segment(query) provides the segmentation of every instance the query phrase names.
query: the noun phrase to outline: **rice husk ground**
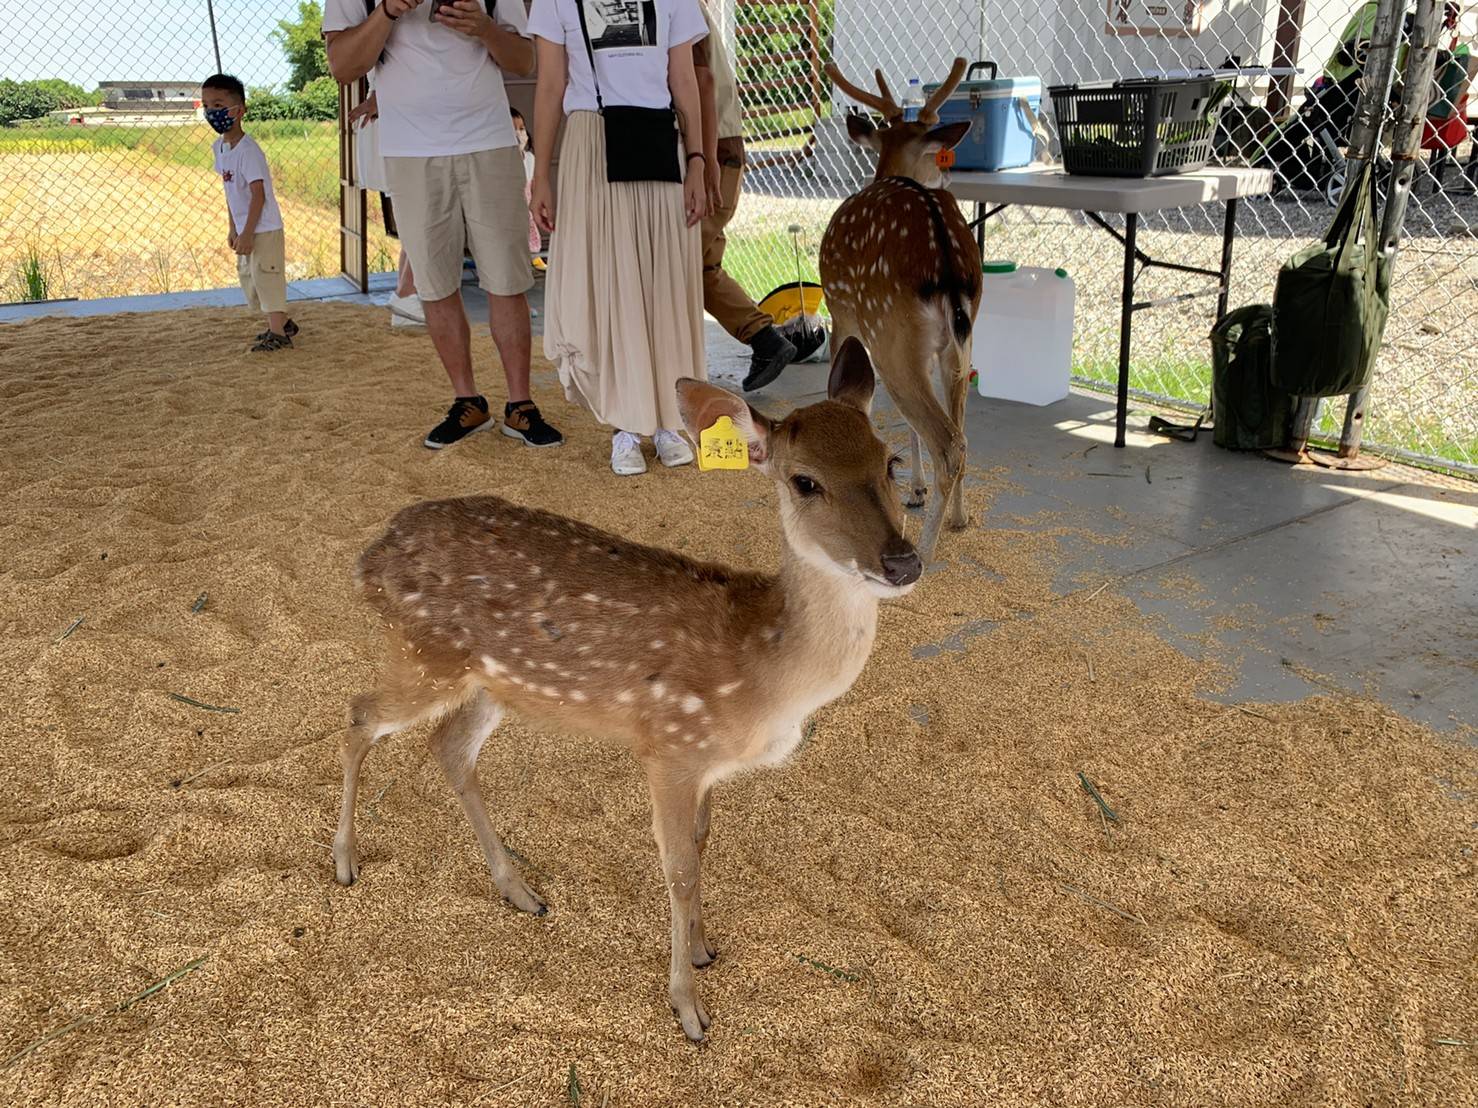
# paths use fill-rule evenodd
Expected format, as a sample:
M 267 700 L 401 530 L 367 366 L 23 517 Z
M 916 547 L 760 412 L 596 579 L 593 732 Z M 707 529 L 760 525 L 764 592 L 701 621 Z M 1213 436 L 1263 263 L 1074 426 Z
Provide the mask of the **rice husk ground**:
M 1478 818 L 1478 758 L 1468 733 L 1435 735 L 1372 701 L 1324 696 L 1296 704 L 1227 706 L 1207 698 L 1227 673 L 1176 651 L 1113 585 L 1060 595 L 1051 587 L 1064 529 L 975 529 L 943 540 L 945 565 L 883 614 L 874 657 L 851 693 L 817 714 L 814 737 L 789 766 L 727 783 L 717 794 L 703 892 L 720 960 L 698 977 L 714 1026 L 701 1048 L 684 1041 L 666 1003 L 667 912 L 642 779 L 629 754 L 590 738 L 549 735 L 515 719 L 488 741 L 480 767 L 493 818 L 552 912 L 537 921 L 499 903 L 470 831 L 417 729 L 374 751 L 360 792 L 361 882 L 336 886 L 329 851 L 341 781 L 336 745 L 348 698 L 373 682 L 380 650 L 374 620 L 349 594 L 351 562 L 395 510 L 414 499 L 490 491 L 700 556 L 773 568 L 779 554 L 773 490 L 757 475 L 656 472 L 636 481 L 609 474 L 607 437 L 540 378 L 539 398 L 570 443 L 538 454 L 494 433 L 433 455 L 418 443 L 447 400 L 428 340 L 389 332 L 383 311 L 311 304 L 297 350 L 266 358 L 243 353 L 256 318 L 218 310 L 42 321 L 0 330 L 0 621 L 0 1058 L 85 1020 L 0 1069 L 0 1101 L 29 1104 L 938 1105 L 1458 1105 L 1478 1103 L 1478 911 L 1473 844 Z M 977 520 L 1010 474 L 986 472 L 969 489 Z M 1110 824 L 1077 780 L 1092 779 L 1119 819 Z M 501 405 L 499 373 L 483 367 L 482 386 Z M 203 958 L 165 989 L 127 1001 Z M 240 711 L 207 712 L 168 694 Z

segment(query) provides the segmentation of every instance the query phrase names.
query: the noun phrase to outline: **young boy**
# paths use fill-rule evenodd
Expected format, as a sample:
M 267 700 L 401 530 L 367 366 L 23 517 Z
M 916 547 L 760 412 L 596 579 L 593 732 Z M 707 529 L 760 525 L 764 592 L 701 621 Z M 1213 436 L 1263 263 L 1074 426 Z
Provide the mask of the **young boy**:
M 292 346 L 292 338 L 300 328 L 287 316 L 283 222 L 273 190 L 267 162 L 259 145 L 243 131 L 241 123 L 245 110 L 244 85 L 234 76 L 217 73 L 202 82 L 202 102 L 208 124 L 223 137 L 212 144 L 215 170 L 222 176 L 228 211 L 228 244 L 238 256 L 238 276 L 249 306 L 267 315 L 268 330 L 258 335 L 251 351 L 269 352 Z

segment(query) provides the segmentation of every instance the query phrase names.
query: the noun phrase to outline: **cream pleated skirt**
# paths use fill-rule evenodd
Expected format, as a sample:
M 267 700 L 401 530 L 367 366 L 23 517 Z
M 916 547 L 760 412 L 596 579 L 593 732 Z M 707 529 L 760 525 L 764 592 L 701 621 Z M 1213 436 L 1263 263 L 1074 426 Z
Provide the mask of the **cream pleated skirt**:
M 586 406 L 602 424 L 641 435 L 683 427 L 675 396 L 675 381 L 684 376 L 706 379 L 703 328 L 701 238 L 699 227 L 686 227 L 682 186 L 670 183 L 606 181 L 603 123 L 597 113 L 581 111 L 568 116 L 558 169 L 556 217 L 546 284 L 545 355 L 556 364 L 567 397 Z

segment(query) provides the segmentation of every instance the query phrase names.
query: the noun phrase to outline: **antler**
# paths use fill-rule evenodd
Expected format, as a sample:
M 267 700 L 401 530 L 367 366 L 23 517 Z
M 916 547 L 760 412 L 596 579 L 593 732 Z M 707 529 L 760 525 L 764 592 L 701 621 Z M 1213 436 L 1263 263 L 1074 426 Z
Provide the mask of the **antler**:
M 932 125 L 938 121 L 938 109 L 957 87 L 964 76 L 967 68 L 967 60 L 957 56 L 946 79 L 931 95 L 919 113 L 919 122 Z
M 824 70 L 838 88 L 855 100 L 880 112 L 886 121 L 900 118 L 903 114 L 903 110 L 893 97 L 884 80 L 880 70 L 875 73 L 882 95 L 873 94 L 864 91 L 846 79 L 834 63 L 827 63 Z

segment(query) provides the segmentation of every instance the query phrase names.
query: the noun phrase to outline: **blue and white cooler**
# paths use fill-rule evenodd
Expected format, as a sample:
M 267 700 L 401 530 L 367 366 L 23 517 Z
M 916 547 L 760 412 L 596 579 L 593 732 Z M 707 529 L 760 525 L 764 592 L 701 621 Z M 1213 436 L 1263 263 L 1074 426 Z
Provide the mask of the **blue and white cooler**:
M 1039 77 L 998 78 L 996 62 L 974 62 L 967 72 L 966 77 L 939 109 L 939 123 L 970 121 L 970 131 L 954 150 L 956 170 L 991 171 L 1026 166 L 1034 160 L 1042 95 L 1042 84 Z M 929 96 L 940 87 L 939 82 L 923 86 L 924 96 Z M 989 71 L 988 79 L 972 80 L 979 71 Z

